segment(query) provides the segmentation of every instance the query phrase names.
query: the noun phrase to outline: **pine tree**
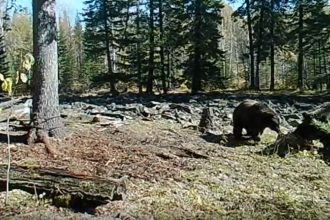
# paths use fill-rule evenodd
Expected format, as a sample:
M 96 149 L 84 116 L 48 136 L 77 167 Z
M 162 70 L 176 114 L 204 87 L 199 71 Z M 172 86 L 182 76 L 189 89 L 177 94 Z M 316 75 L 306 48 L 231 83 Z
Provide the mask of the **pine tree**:
M 114 73 L 116 70 L 115 66 L 116 54 L 116 48 L 118 48 L 118 41 L 120 41 L 121 24 L 121 20 L 118 21 L 117 19 L 122 9 L 121 7 L 124 5 L 122 1 L 96 0 L 87 0 L 83 3 L 87 6 L 83 14 L 86 27 L 84 40 L 85 42 L 84 46 L 87 53 L 87 58 L 90 59 L 96 58 L 101 59 L 104 55 L 106 59 L 107 78 L 110 83 L 110 89 L 112 93 L 117 94 L 116 86 L 115 85 L 116 81 Z

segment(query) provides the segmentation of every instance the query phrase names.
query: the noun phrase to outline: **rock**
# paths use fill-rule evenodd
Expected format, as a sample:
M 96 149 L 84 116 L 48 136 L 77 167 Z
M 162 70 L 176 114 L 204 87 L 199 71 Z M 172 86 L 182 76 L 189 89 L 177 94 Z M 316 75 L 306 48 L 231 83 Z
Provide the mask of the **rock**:
M 142 107 L 140 111 L 140 112 L 143 116 L 148 117 L 153 116 L 158 114 L 158 111 L 155 109 L 146 107 Z
M 301 121 L 303 120 L 289 118 L 287 121 L 288 124 L 294 127 L 296 127 L 303 122 Z
M 170 120 L 176 120 L 176 117 L 170 113 L 168 112 L 163 112 L 162 114 L 162 118 Z
M 302 115 L 300 114 L 301 115 L 295 114 L 291 114 L 289 115 L 284 115 L 284 118 L 287 120 L 292 119 L 301 120 L 302 119 Z
M 313 108 L 315 106 L 312 104 L 306 103 L 302 103 L 296 102 L 293 106 L 298 109 L 301 110 L 309 110 Z
M 170 103 L 170 108 L 172 109 L 176 109 L 182 111 L 184 111 L 190 114 L 193 114 L 193 112 L 191 108 L 190 107 L 190 106 L 182 104 L 178 104 L 172 103 L 171 105 Z

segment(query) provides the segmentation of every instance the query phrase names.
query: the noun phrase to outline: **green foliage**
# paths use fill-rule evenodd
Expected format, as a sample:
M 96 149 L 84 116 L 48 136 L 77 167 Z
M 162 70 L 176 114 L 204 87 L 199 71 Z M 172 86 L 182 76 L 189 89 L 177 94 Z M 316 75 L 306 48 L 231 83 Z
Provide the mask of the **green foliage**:
M 202 83 L 208 83 L 208 81 L 214 79 L 219 83 L 221 83 L 220 71 L 220 62 L 225 54 L 219 47 L 219 43 L 221 36 L 218 28 L 221 23 L 221 18 L 220 11 L 223 6 L 219 1 L 209 0 L 196 0 L 188 3 L 186 6 L 186 11 L 185 16 L 188 28 L 184 35 L 187 46 L 188 46 L 187 53 L 188 58 L 185 63 L 186 67 L 184 72 L 191 77 L 192 85 L 191 89 L 193 93 L 200 91 L 202 88 Z
M 58 37 L 59 35 L 58 45 L 59 67 L 60 90 L 66 92 L 73 91 L 73 86 L 74 82 L 78 80 L 78 75 L 75 68 L 75 57 L 74 50 L 75 50 L 73 37 L 73 33 L 67 12 L 63 12 L 63 17 L 60 17 L 59 28 L 59 32 Z
M 24 55 L 32 52 L 32 44 L 33 46 L 32 37 L 32 28 L 31 15 L 25 12 L 16 12 L 13 16 L 9 23 L 10 27 L 6 34 L 6 40 L 8 55 L 8 60 L 10 68 L 7 75 L 12 76 L 16 75 L 17 68 L 20 68 L 22 57 Z

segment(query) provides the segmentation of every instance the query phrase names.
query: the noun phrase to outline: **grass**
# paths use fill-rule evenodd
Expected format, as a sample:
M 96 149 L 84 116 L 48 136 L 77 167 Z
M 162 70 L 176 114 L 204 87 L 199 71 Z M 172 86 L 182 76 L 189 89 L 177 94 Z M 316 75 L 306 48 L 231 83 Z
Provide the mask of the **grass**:
M 244 146 L 232 149 L 220 147 L 216 150 L 221 151 L 221 156 L 213 157 L 208 160 L 193 161 L 192 170 L 183 171 L 181 180 L 177 181 L 171 180 L 152 184 L 138 181 L 134 183 L 134 192 L 145 192 L 131 195 L 128 208 L 131 215 L 139 219 L 143 218 L 166 219 L 330 219 L 330 187 L 328 183 L 330 179 L 330 171 L 328 166 L 321 160 L 317 156 L 304 152 L 283 159 L 276 156 L 262 156 L 255 153 L 274 140 L 274 134 L 263 135 L 262 142 L 257 146 Z

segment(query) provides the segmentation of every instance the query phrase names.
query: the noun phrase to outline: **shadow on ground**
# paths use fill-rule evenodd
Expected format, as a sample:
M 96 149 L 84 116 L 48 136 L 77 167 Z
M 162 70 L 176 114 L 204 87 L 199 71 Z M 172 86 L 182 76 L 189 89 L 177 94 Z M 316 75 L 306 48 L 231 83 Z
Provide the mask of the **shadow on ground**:
M 200 136 L 201 138 L 210 143 L 219 144 L 226 147 L 233 148 L 241 146 L 248 146 L 257 144 L 249 137 L 245 136 L 243 136 L 241 140 L 236 140 L 233 134 L 223 134 L 219 135 L 208 132 L 206 132 Z

